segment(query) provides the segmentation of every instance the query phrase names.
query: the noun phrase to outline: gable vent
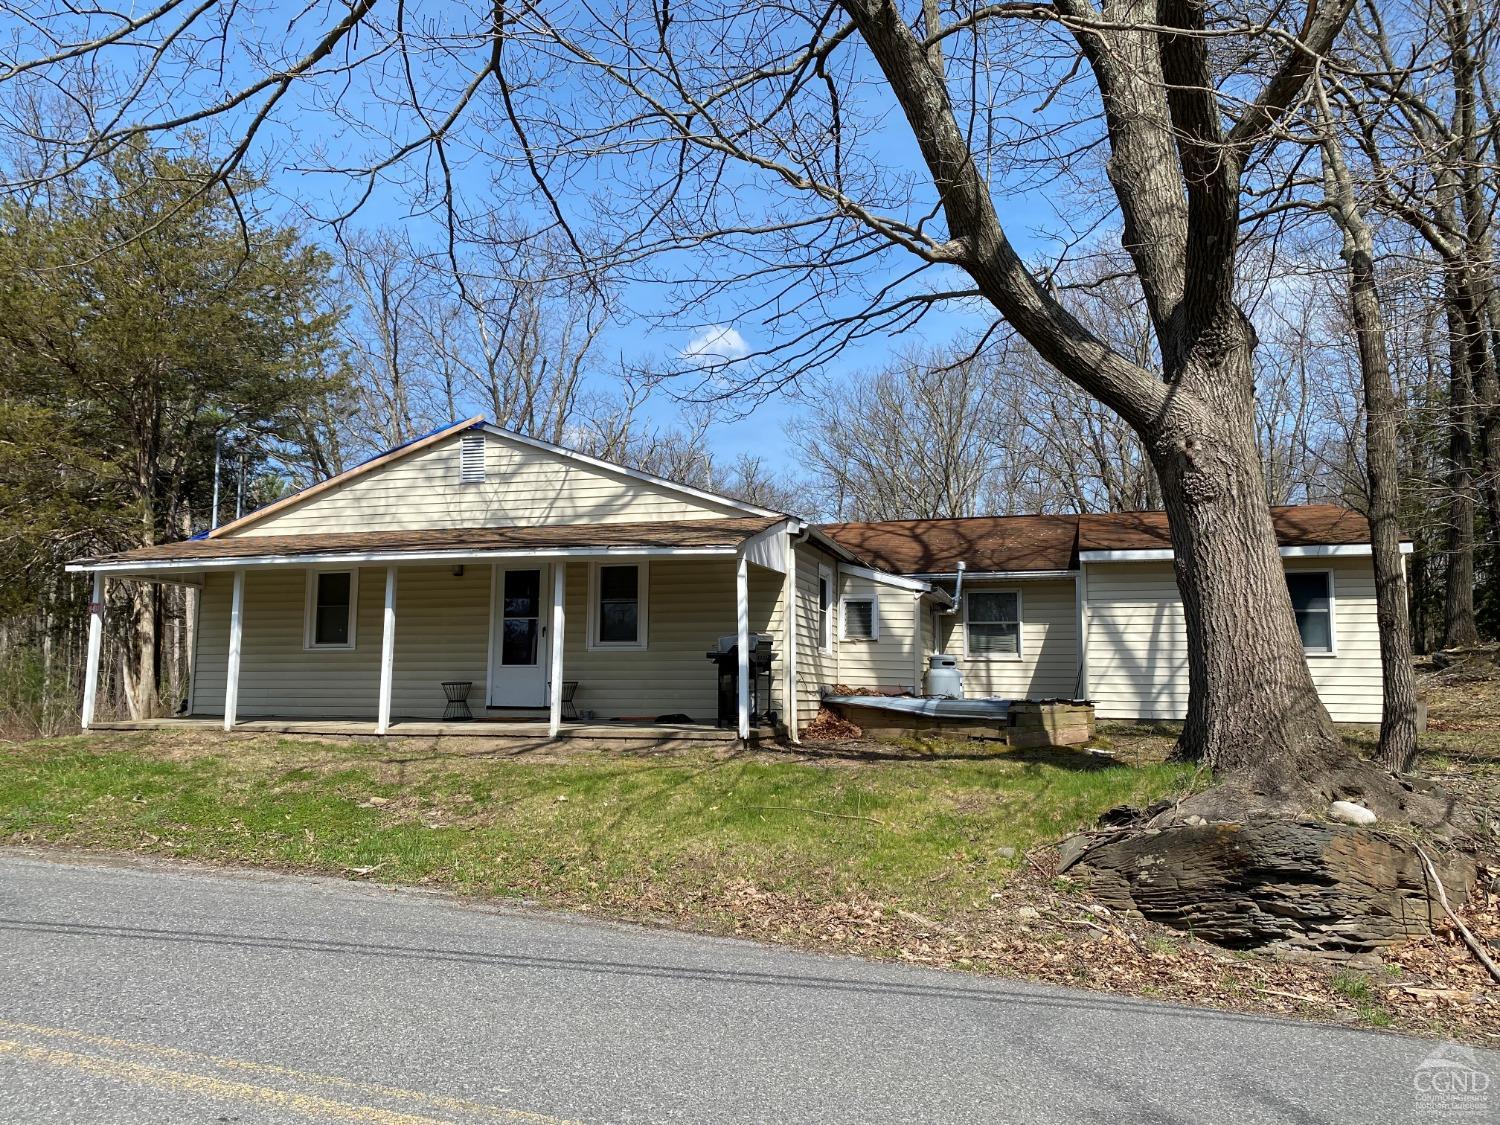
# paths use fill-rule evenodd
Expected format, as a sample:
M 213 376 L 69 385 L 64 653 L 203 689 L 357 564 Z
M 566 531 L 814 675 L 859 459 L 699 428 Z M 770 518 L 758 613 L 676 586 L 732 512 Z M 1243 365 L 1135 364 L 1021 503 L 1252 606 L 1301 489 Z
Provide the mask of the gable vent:
M 465 435 L 461 438 L 460 455 L 460 483 L 482 483 L 486 479 L 485 456 L 486 442 L 484 433 L 474 433 Z

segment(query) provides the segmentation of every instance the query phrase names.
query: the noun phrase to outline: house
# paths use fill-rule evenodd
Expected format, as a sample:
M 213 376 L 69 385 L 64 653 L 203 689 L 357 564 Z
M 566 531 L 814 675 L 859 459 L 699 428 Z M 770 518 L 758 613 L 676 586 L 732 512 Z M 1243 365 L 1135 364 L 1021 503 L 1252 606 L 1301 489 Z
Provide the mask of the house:
M 824 688 L 921 684 L 929 655 L 943 650 L 960 657 L 970 695 L 1093 698 L 1108 718 L 1180 718 L 1187 702 L 1185 639 L 1161 513 L 1096 516 L 1020 516 L 813 526 L 803 519 L 672 482 L 514 433 L 475 418 L 453 424 L 193 539 L 76 561 L 68 569 L 94 576 L 83 723 L 93 727 L 107 580 L 185 583 L 198 589 L 188 718 L 222 724 L 343 720 L 345 729 L 379 734 L 438 729 L 450 702 L 444 684 L 469 683 L 473 714 L 554 736 L 583 722 L 678 716 L 711 725 L 719 711 L 718 678 L 707 657 L 721 637 L 740 638 L 735 726 L 741 738 L 752 736 L 748 637 L 768 634 L 774 647 L 769 706 L 792 739 L 817 711 Z M 1273 513 L 1315 679 L 1336 721 L 1378 722 L 1382 694 L 1368 533 L 1363 518 L 1339 508 L 1307 505 Z

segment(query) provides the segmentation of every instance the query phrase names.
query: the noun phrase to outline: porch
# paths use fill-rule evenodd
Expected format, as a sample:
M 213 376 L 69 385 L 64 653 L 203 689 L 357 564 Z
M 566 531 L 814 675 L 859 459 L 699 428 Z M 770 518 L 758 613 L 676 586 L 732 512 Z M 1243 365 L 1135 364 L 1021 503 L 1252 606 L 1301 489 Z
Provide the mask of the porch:
M 106 580 L 185 583 L 198 591 L 193 670 L 185 717 L 141 725 L 214 724 L 224 729 L 351 737 L 580 738 L 613 741 L 751 739 L 762 734 L 760 712 L 780 708 L 793 658 L 788 627 L 785 521 L 697 520 L 665 524 L 499 529 L 372 536 L 340 534 L 200 540 L 75 566 L 95 577 L 83 725 L 96 729 L 141 729 L 137 724 L 100 721 L 93 711 Z M 754 634 L 770 634 L 778 651 L 767 706 L 755 707 L 744 657 Z M 706 653 L 725 637 L 740 640 L 739 694 L 721 711 L 717 672 Z
M 383 733 L 377 731 L 375 722 L 352 719 L 302 719 L 273 717 L 240 720 L 233 726 L 234 733 L 299 735 L 343 739 L 396 738 L 450 739 L 498 743 L 508 750 L 524 749 L 524 744 L 560 740 L 598 744 L 602 747 L 663 747 L 740 742 L 738 730 L 699 723 L 654 723 L 562 721 L 554 735 L 547 720 L 477 720 L 462 722 L 446 722 L 414 718 L 393 719 Z M 223 725 L 220 719 L 190 716 L 152 719 L 95 721 L 89 729 L 103 731 L 179 730 L 222 733 Z M 751 726 L 748 741 L 753 744 L 775 740 L 776 731 L 768 725 Z

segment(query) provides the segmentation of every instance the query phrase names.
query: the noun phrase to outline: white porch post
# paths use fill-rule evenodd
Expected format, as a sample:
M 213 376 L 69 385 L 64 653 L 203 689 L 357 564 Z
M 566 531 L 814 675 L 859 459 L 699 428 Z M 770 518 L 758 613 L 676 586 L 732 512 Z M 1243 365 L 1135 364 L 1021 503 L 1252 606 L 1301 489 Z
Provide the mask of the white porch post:
M 555 738 L 559 735 L 562 715 L 562 698 L 564 669 L 563 650 L 565 616 L 564 603 L 566 579 L 566 564 L 560 560 L 553 563 L 553 584 L 549 678 L 549 737 Z
M 376 730 L 377 736 L 386 734 L 389 726 L 393 679 L 394 644 L 396 623 L 395 611 L 397 583 L 397 566 L 388 564 L 386 575 L 380 672 Z
M 96 570 L 93 577 L 88 637 L 84 689 L 81 719 L 81 729 L 90 729 L 94 720 L 96 704 L 99 667 L 101 654 L 104 606 L 104 574 Z
M 1077 674 L 1075 686 L 1075 696 L 1084 699 L 1090 698 L 1088 651 L 1089 627 L 1088 578 L 1086 564 L 1080 564 L 1079 572 L 1075 577 L 1076 629 L 1078 638 L 1077 653 Z
M 223 729 L 230 732 L 236 720 L 242 644 L 243 607 L 246 570 L 237 568 L 233 574 L 229 645 L 226 673 L 226 684 Z
M 787 569 L 783 578 L 784 588 L 784 614 L 786 629 L 785 649 L 786 671 L 783 706 L 785 710 L 784 725 L 793 744 L 800 742 L 800 720 L 798 708 L 798 664 L 797 637 L 800 611 L 797 574 L 796 546 L 789 542 L 787 550 Z
M 747 559 L 742 556 L 737 559 L 736 584 L 737 663 L 738 697 L 738 733 L 740 738 L 748 740 L 750 731 L 750 681 L 748 565 Z

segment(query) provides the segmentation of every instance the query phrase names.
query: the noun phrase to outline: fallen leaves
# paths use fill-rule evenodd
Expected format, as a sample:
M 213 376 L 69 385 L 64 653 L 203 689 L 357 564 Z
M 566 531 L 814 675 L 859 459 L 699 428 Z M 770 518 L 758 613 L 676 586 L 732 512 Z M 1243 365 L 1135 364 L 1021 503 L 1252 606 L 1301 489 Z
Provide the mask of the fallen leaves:
M 832 743 L 856 740 L 863 737 L 863 729 L 823 707 L 811 722 L 801 728 L 801 737 L 806 741 L 816 743 Z

